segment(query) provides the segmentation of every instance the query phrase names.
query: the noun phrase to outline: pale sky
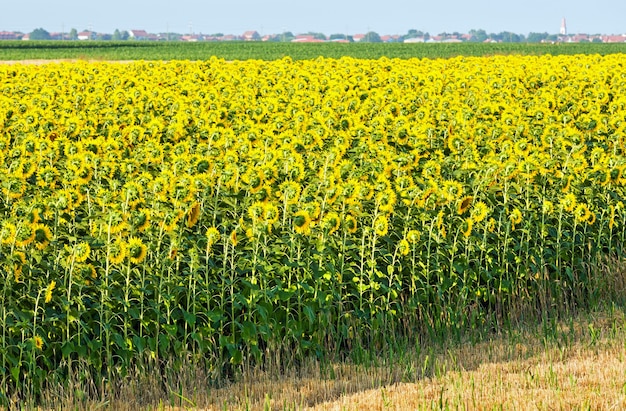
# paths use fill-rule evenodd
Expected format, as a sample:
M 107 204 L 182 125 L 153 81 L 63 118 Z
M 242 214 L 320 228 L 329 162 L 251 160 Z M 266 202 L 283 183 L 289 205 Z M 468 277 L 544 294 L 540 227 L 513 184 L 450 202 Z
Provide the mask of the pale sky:
M 467 32 L 472 29 L 483 29 L 490 33 L 506 31 L 526 35 L 531 32 L 558 34 L 562 18 L 566 18 L 568 33 L 607 34 L 626 34 L 626 0 L 519 0 L 515 1 L 463 0 L 359 0 L 306 0 L 302 1 L 274 0 L 210 0 L 206 1 L 180 0 L 2 0 L 4 5 L 0 7 L 0 31 L 20 31 L 26 33 L 40 27 L 50 32 L 68 32 L 72 27 L 80 31 L 87 29 L 102 33 L 112 33 L 116 28 L 120 30 L 142 29 L 152 33 L 166 32 L 211 34 L 220 32 L 226 34 L 240 34 L 248 30 L 256 30 L 262 35 L 290 31 L 294 33 L 321 32 L 327 35 L 337 33 L 354 34 L 374 31 L 380 34 L 406 34 L 411 28 L 435 35 L 444 32 Z

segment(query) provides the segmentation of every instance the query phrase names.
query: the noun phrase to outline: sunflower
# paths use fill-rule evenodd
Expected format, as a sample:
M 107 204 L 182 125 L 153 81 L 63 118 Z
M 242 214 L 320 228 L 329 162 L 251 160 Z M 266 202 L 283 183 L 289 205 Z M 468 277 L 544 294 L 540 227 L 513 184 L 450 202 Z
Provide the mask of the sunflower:
M 206 232 L 207 246 L 207 250 L 210 250 L 213 246 L 219 240 L 221 235 L 220 234 L 219 230 L 215 227 L 209 227 Z
M 193 203 L 189 210 L 187 214 L 187 221 L 186 223 L 188 228 L 192 228 L 198 221 L 201 214 L 201 208 L 199 203 L 197 202 L 193 202 Z
M 90 245 L 86 242 L 80 242 L 73 247 L 71 251 L 75 261 L 80 263 L 85 262 L 89 258 L 91 251 Z
M 592 213 L 587 205 L 583 203 L 580 203 L 575 207 L 574 212 L 574 218 L 577 223 L 587 222 L 591 219 Z
M 388 220 L 386 216 L 384 215 L 380 215 L 375 218 L 375 219 L 373 223 L 373 227 L 374 231 L 377 236 L 383 236 L 387 234 L 388 230 Z
M 263 205 L 263 217 L 267 224 L 273 224 L 277 222 L 279 218 L 279 212 L 278 208 L 275 204 L 271 203 L 268 202 Z
M 376 202 L 378 205 L 380 211 L 388 213 L 391 213 L 396 202 L 396 194 L 392 189 L 388 188 L 376 195 Z
M 400 254 L 404 256 L 408 255 L 410 251 L 410 247 L 409 243 L 406 239 L 402 239 L 398 244 L 398 250 Z
M 115 265 L 120 264 L 123 262 L 127 254 L 127 244 L 119 237 L 109 248 L 109 253 L 108 258 L 110 263 Z
M 33 343 L 36 349 L 37 349 L 41 350 L 43 346 L 43 342 L 42 338 L 38 335 L 35 335 L 33 338 Z
M 307 210 L 300 210 L 295 213 L 293 220 L 293 228 L 295 232 L 300 234 L 307 235 L 310 233 L 311 223 L 311 218 Z
M 151 213 L 149 209 L 143 208 L 137 209 L 139 210 L 131 212 L 131 220 L 133 228 L 141 232 L 145 232 L 150 225 L 150 215 Z
M 119 233 L 125 230 L 129 227 L 126 216 L 122 211 L 117 209 L 114 209 L 109 212 L 108 219 L 109 223 L 107 229 L 110 234 L 114 234 Z
M 51 230 L 45 225 L 41 223 L 36 223 L 31 226 L 35 232 L 35 238 L 34 240 L 36 248 L 40 250 L 44 250 L 52 239 L 53 237 Z
M 288 180 L 280 184 L 280 193 L 281 197 L 286 204 L 296 204 L 298 201 L 301 189 L 300 185 L 294 181 Z
M 473 227 L 473 221 L 471 217 L 469 217 L 464 219 L 463 227 L 463 231 L 462 233 L 463 237 L 468 238 L 471 234 Z
M 489 207 L 482 201 L 477 201 L 473 206 L 470 215 L 474 223 L 478 223 L 482 221 L 486 218 L 490 211 Z
M 459 215 L 463 215 L 469 208 L 471 206 L 474 199 L 472 196 L 465 196 L 465 197 L 458 201 L 457 214 Z
M 237 234 L 237 232 L 235 228 L 231 233 L 229 237 L 230 240 L 234 248 L 235 247 L 236 247 L 238 243 Z
M 542 211 L 544 214 L 551 215 L 554 211 L 554 205 L 551 201 L 547 200 L 544 199 L 542 205 Z
M 412 245 L 415 245 L 420 239 L 420 232 L 417 230 L 412 229 L 407 232 L 406 237 L 407 241 Z
M 131 262 L 137 264 L 141 263 L 146 258 L 147 252 L 147 247 L 140 238 L 134 237 L 130 237 L 127 244 L 128 255 Z
M 57 169 L 50 165 L 47 165 L 37 170 L 37 185 L 42 188 L 46 188 L 55 189 L 57 184 L 58 177 L 58 173 Z
M 45 293 L 44 303 L 49 303 L 52 299 L 52 293 L 56 286 L 56 281 L 52 280 L 46 288 Z
M 14 267 L 14 274 L 15 282 L 20 282 L 20 280 L 23 268 L 26 263 L 26 256 L 24 252 L 19 251 L 15 251 L 12 255 L 12 260 Z
M 352 234 L 356 233 L 357 229 L 357 221 L 356 219 L 353 215 L 349 214 L 345 216 L 343 223 L 343 225 L 345 229 L 348 233 Z
M 564 211 L 571 212 L 576 208 L 577 202 L 575 194 L 572 193 L 568 193 L 560 200 L 560 204 Z
M 523 216 L 521 212 L 518 208 L 514 208 L 511 212 L 509 216 L 509 218 L 512 224 L 512 229 L 514 229 L 516 225 L 521 223 L 523 219 Z
M 339 215 L 335 212 L 331 211 L 324 215 L 321 221 L 321 227 L 330 235 L 334 233 L 339 228 L 341 221 Z
M 24 247 L 30 244 L 35 240 L 36 234 L 35 230 L 31 224 L 19 224 L 15 236 L 15 245 L 18 247 Z
M 0 226 L 0 239 L 1 243 L 5 245 L 9 245 L 13 243 L 16 239 L 17 227 L 11 222 L 7 220 L 3 220 Z

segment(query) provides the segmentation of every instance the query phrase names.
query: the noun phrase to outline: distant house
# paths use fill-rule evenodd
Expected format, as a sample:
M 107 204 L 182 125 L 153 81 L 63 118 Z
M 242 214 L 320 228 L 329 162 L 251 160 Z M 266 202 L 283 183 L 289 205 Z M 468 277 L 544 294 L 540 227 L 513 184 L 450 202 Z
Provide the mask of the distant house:
M 382 42 L 387 43 L 397 42 L 400 40 L 400 36 L 398 35 L 382 35 L 384 36 L 380 36 Z
M 243 40 L 248 41 L 257 41 L 261 40 L 261 37 L 257 31 L 247 31 L 243 33 L 242 38 Z
M 423 43 L 427 40 L 423 37 L 411 37 L 413 38 L 408 38 L 404 39 L 403 43 Z
M 202 36 L 198 35 L 185 35 L 180 37 L 181 41 L 192 42 L 197 42 L 201 40 L 202 40 Z
M 586 34 L 574 34 L 576 35 L 569 36 L 568 41 L 571 42 L 580 42 L 591 41 L 590 37 Z
M 623 35 L 611 35 L 601 36 L 602 41 L 605 43 L 622 43 L 626 42 L 626 35 L 622 34 Z
M 23 35 L 19 33 L 5 31 L 1 31 L 0 34 L 0 40 L 17 40 L 23 37 Z
M 231 34 L 228 34 L 220 37 L 220 41 L 233 41 L 238 40 L 240 39 L 236 36 Z
M 77 39 L 80 40 L 91 40 L 95 38 L 95 33 L 90 31 L 82 31 L 77 34 Z
M 358 42 L 363 41 L 363 39 L 367 36 L 364 34 L 354 34 L 352 37 L 353 41 Z
M 325 42 L 325 40 L 317 38 L 313 35 L 307 34 L 299 34 L 294 37 L 291 41 L 291 42 L 304 43 L 312 43 Z
M 144 30 L 131 30 L 127 33 L 129 34 L 129 39 L 138 40 L 145 40 L 149 38 L 151 36 Z

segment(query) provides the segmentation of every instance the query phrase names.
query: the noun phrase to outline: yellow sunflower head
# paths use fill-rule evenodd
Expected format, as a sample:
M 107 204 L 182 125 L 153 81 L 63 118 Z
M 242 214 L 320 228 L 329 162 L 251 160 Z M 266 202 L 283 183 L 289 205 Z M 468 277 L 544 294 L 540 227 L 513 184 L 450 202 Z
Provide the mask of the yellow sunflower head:
M 300 210 L 295 213 L 293 220 L 293 227 L 295 232 L 301 234 L 306 235 L 310 233 L 311 225 L 311 218 L 307 210 Z
M 147 247 L 140 238 L 136 237 L 131 237 L 128 241 L 127 246 L 127 250 L 130 261 L 135 264 L 139 264 L 145 260 L 147 253 Z

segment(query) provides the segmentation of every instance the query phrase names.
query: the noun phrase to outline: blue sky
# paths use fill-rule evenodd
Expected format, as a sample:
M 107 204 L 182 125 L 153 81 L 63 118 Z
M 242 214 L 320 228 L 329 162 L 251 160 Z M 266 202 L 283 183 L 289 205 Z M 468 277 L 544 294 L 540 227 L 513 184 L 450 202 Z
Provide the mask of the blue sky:
M 116 28 L 121 30 L 142 29 L 155 33 L 159 32 L 240 34 L 247 30 L 256 30 L 263 35 L 290 31 L 295 34 L 313 31 L 327 34 L 340 33 L 354 34 L 375 31 L 380 34 L 405 34 L 410 28 L 436 34 L 444 32 L 467 32 L 472 29 L 483 29 L 490 33 L 509 31 L 525 35 L 531 32 L 558 33 L 562 18 L 566 18 L 569 33 L 608 34 L 626 34 L 626 0 L 520 0 L 516 1 L 460 0 L 362 0 L 358 1 L 326 0 L 221 0 L 217 1 L 167 0 L 31 0 L 25 1 L 5 0 L 0 15 L 0 30 L 29 32 L 41 26 L 49 32 L 91 29 L 95 31 L 112 33 Z

